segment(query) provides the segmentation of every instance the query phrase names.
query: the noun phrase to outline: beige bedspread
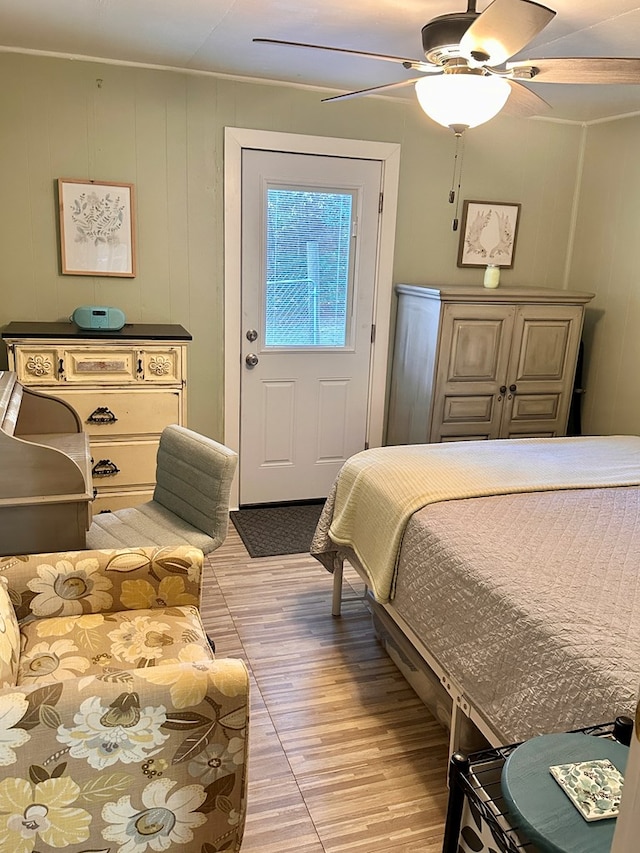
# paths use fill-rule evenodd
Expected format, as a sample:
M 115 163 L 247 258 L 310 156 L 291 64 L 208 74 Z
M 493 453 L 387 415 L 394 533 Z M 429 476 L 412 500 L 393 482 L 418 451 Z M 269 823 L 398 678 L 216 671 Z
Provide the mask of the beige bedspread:
M 378 448 L 357 453 L 345 463 L 335 483 L 335 502 L 328 500 L 311 552 L 327 565 L 322 555 L 335 551 L 335 545 L 352 548 L 368 577 L 370 586 L 377 600 L 384 603 L 391 597 L 399 548 L 407 522 L 414 512 L 435 502 L 499 494 L 636 485 L 640 484 L 640 437 L 636 436 L 587 437 L 463 442 Z
M 394 598 L 386 611 L 402 618 L 492 728 L 500 743 L 514 743 L 546 732 L 567 731 L 634 714 L 640 675 L 640 488 L 634 487 L 551 491 L 475 498 L 429 505 L 411 517 L 403 538 Z

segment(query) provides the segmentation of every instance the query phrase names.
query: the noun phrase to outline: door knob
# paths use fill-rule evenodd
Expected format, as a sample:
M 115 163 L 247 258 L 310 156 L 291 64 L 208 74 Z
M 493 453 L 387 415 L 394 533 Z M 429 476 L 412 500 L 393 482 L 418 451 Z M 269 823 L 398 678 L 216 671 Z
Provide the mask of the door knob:
M 251 353 L 246 356 L 245 361 L 248 367 L 253 368 L 258 364 L 259 360 L 257 354 Z
M 517 390 L 517 385 L 515 384 L 511 384 L 509 387 L 509 391 L 513 393 L 515 393 Z

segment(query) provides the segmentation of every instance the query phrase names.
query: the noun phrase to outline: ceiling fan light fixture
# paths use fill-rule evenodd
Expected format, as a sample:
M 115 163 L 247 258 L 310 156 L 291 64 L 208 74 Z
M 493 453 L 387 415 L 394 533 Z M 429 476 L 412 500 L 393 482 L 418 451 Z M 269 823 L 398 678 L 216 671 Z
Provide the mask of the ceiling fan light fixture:
M 416 94 L 421 107 L 426 114 L 436 122 L 459 133 L 461 129 L 475 127 L 492 119 L 502 110 L 510 94 L 510 86 L 506 79 L 492 75 L 485 75 L 456 73 L 422 78 L 415 83 Z

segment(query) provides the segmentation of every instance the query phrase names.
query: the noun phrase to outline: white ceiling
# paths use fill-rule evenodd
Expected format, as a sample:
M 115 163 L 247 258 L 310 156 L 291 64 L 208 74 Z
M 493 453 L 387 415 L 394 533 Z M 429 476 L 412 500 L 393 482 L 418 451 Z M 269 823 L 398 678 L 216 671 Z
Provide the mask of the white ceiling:
M 423 25 L 438 15 L 465 10 L 466 0 L 291 0 L 0 0 L 0 49 L 25 50 L 162 66 L 311 85 L 338 91 L 349 91 L 401 80 L 416 74 L 392 63 L 305 49 L 252 43 L 253 36 L 298 41 L 422 59 L 420 31 Z M 548 0 L 548 4 L 558 15 L 518 58 L 577 56 L 640 57 L 640 7 L 637 0 Z M 627 86 L 538 84 L 534 90 L 552 105 L 549 116 L 583 121 L 640 111 L 640 84 Z M 354 101 L 323 105 L 323 109 L 349 110 Z M 389 97 L 412 97 L 411 87 L 390 91 Z M 487 0 L 478 0 L 478 12 L 488 5 Z

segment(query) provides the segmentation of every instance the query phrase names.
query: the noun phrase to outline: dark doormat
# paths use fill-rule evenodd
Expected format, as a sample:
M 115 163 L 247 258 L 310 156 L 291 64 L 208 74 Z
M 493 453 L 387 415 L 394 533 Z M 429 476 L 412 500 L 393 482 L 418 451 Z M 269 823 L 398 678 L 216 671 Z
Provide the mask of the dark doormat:
M 311 543 L 324 503 L 320 502 L 245 508 L 230 513 L 231 519 L 251 557 L 262 557 L 309 552 Z

